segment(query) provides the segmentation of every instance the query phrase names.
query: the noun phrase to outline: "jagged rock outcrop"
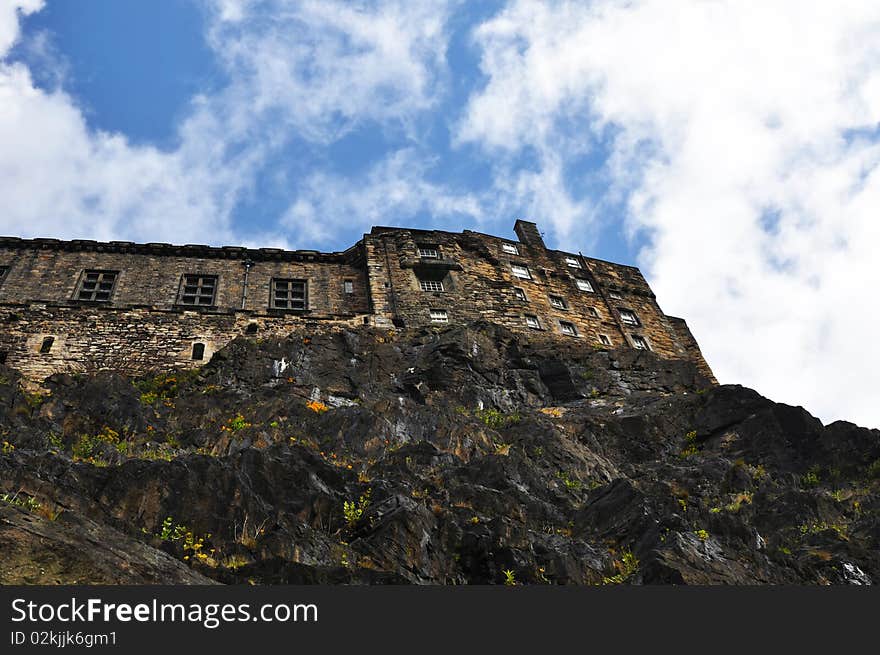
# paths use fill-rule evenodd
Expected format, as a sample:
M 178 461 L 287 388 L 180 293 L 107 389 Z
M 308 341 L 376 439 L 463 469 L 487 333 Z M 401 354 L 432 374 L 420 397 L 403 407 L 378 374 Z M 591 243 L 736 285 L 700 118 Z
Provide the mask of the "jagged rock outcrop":
M 1 582 L 328 583 L 734 584 L 793 583 L 866 584 L 880 579 L 880 432 L 841 422 L 825 426 L 802 409 L 778 404 L 740 386 L 713 386 L 688 362 L 662 360 L 647 352 L 595 350 L 578 341 L 517 335 L 497 326 L 479 322 L 465 327 L 400 331 L 330 328 L 298 331 L 285 339 L 238 338 L 197 372 L 161 372 L 139 381 L 108 373 L 90 377 L 52 376 L 43 395 L 22 391 L 15 371 L 0 368 L 0 493 L 0 546 L 12 556 L 0 569 Z

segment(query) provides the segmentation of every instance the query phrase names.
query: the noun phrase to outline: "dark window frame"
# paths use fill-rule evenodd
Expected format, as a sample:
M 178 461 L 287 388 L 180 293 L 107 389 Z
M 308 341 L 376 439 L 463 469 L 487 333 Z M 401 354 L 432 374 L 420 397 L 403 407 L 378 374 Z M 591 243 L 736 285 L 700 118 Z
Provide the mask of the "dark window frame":
M 560 310 L 567 311 L 569 308 L 568 304 L 563 296 L 558 295 L 554 294 L 548 294 L 548 299 L 551 306 L 555 309 Z
M 12 266 L 6 265 L 0 265 L 0 286 L 2 286 L 8 276 Z
M 108 303 L 112 301 L 120 274 L 120 270 L 102 269 L 84 269 L 80 274 L 73 299 L 78 302 L 97 303 Z
M 309 305 L 309 285 L 307 279 L 299 278 L 272 278 L 270 285 L 270 308 L 275 310 L 290 311 L 308 311 Z
M 641 327 L 642 324 L 635 311 L 629 309 L 623 308 L 618 308 L 618 314 L 622 323 L 625 325 L 632 327 Z M 632 321 L 625 317 L 625 315 L 632 316 Z
M 442 259 L 442 252 L 439 244 L 425 243 L 418 243 L 416 247 L 420 258 L 437 260 Z M 423 254 L 426 252 L 432 253 L 434 254 Z
M 567 336 L 572 336 L 576 337 L 580 335 L 576 325 L 573 322 L 560 320 L 559 325 L 561 333 Z M 566 325 L 572 329 L 570 331 L 566 331 Z
M 177 300 L 176 304 L 183 307 L 192 308 L 211 308 L 216 307 L 217 297 L 217 292 L 219 285 L 219 276 L 212 274 L 190 273 L 192 274 L 183 274 L 181 277 Z M 201 302 L 201 299 L 208 297 L 204 290 L 211 289 L 210 299 L 209 303 Z M 209 279 L 212 284 L 205 284 Z M 187 300 L 192 297 L 192 301 Z
M 632 343 L 633 348 L 639 350 L 652 351 L 652 350 L 648 341 L 643 335 L 634 334 L 630 334 L 630 338 Z M 638 344 L 639 341 L 644 347 Z

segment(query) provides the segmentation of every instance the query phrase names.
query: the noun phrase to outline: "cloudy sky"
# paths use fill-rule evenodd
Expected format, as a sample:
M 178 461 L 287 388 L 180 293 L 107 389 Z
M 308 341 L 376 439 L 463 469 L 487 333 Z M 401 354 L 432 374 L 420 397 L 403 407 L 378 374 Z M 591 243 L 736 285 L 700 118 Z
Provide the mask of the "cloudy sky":
M 746 384 L 779 401 L 802 405 L 827 422 L 841 418 L 880 428 L 878 323 L 880 313 L 880 1 L 732 0 L 430 1 L 165 0 L 158 2 L 0 0 L 0 233 L 12 235 L 343 249 L 375 224 L 471 229 L 509 236 L 516 217 L 537 221 L 552 246 L 642 267 L 666 313 L 686 317 L 721 382 Z

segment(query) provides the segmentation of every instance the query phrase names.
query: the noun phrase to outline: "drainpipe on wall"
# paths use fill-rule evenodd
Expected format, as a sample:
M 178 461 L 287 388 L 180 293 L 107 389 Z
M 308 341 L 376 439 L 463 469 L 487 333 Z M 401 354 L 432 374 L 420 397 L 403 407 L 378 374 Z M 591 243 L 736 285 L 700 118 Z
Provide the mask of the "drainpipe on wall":
M 242 264 L 245 268 L 244 272 L 241 305 L 241 309 L 244 310 L 246 306 L 249 278 L 249 271 L 256 263 L 251 259 L 247 259 L 242 262 Z
M 619 317 L 615 307 L 613 307 L 603 288 L 599 284 L 599 282 L 592 270 L 588 267 L 586 259 L 580 251 L 578 253 L 581 263 L 590 275 L 595 286 L 595 291 L 602 299 L 606 308 L 624 340 L 624 345 L 629 348 L 632 348 L 631 344 L 623 325 Z

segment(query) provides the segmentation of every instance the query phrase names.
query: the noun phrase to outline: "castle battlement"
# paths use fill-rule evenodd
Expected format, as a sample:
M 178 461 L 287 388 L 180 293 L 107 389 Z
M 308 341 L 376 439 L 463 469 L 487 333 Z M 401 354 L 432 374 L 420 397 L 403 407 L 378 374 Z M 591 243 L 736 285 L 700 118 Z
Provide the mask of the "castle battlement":
M 377 226 L 345 252 L 164 244 L 0 237 L 0 361 L 20 370 L 31 380 L 40 380 L 55 372 L 113 370 L 136 374 L 162 368 L 198 366 L 239 334 L 284 334 L 304 324 L 341 324 L 386 327 L 430 326 L 485 320 L 519 331 L 532 331 L 585 341 L 585 346 L 652 350 L 664 358 L 692 360 L 711 378 L 711 372 L 684 320 L 664 314 L 639 269 L 547 248 L 535 223 L 517 220 L 514 230 L 518 239 L 506 239 L 471 231 L 454 232 Z

